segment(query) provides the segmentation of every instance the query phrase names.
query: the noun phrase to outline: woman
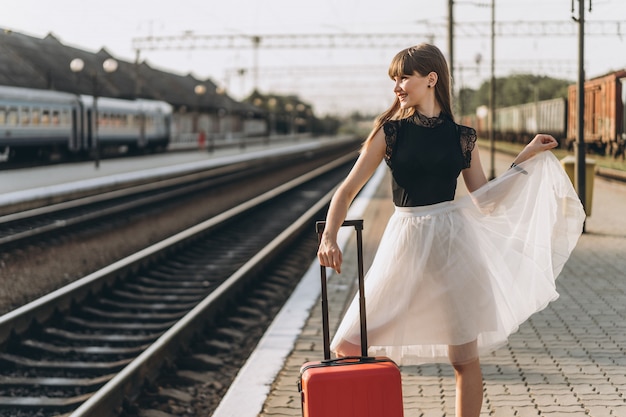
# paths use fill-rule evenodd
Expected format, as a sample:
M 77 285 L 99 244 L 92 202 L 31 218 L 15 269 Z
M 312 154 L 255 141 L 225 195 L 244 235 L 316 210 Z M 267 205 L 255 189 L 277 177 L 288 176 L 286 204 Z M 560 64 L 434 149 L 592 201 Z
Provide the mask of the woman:
M 502 346 L 523 321 L 558 297 L 553 283 L 581 233 L 584 216 L 580 202 L 559 164 L 549 150 L 559 145 L 551 135 L 538 134 L 514 159 L 511 170 L 488 183 L 480 162 L 475 129 L 455 124 L 452 112 L 448 66 L 441 51 L 433 45 L 421 44 L 399 52 L 390 64 L 389 75 L 395 83 L 393 105 L 378 118 L 352 170 L 333 196 L 318 253 L 321 264 L 341 272 L 342 253 L 337 244 L 337 233 L 352 201 L 383 160 L 391 168 L 393 199 L 396 209 L 388 224 L 366 279 L 369 354 L 389 356 L 400 365 L 447 361 L 454 367 L 457 387 L 456 417 L 479 417 L 482 404 L 482 378 L 479 355 Z M 355 299 L 348 310 L 331 344 L 331 349 L 339 356 L 359 355 L 358 303 Z M 454 201 L 456 183 L 460 172 L 471 195 Z

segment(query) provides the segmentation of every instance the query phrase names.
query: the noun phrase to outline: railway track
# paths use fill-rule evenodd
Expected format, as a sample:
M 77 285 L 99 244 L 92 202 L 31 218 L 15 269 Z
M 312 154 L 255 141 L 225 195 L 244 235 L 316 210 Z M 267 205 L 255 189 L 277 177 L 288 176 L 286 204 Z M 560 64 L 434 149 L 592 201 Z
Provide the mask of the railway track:
M 185 351 L 184 359 L 179 360 L 147 387 L 136 400 L 127 404 L 124 408 L 124 417 L 139 417 L 149 415 L 199 417 L 205 417 L 214 414 L 226 392 L 283 305 L 308 268 L 316 253 L 317 243 L 311 231 L 304 231 L 304 237 L 293 242 L 276 262 L 270 264 L 259 274 L 264 277 L 254 291 L 244 293 L 230 310 L 201 334 L 197 335 L 194 341 Z
M 199 193 L 206 190 L 259 175 L 265 175 L 276 167 L 283 169 L 287 165 L 304 164 L 312 159 L 313 152 L 307 150 L 296 152 L 283 158 L 271 156 L 250 160 L 168 178 L 159 178 L 154 181 L 78 198 L 74 198 L 47 205 L 0 216 L 0 248 L 27 240 L 33 240 L 43 235 L 74 227 L 85 223 L 110 216 L 159 204 Z M 345 143 L 338 146 L 322 148 L 314 157 L 323 162 L 352 148 L 355 144 Z
M 4 348 L 0 353 L 0 416 L 49 416 L 72 412 L 76 416 L 113 416 L 119 413 L 122 406 L 138 396 L 145 381 L 154 381 L 165 364 L 175 363 L 179 354 L 209 323 L 216 323 L 231 311 L 237 297 L 254 292 L 258 274 L 292 245 L 305 230 L 311 240 L 312 222 L 324 209 L 336 184 L 344 178 L 354 159 L 352 155 L 331 163 L 98 271 L 44 297 L 0 317 L 0 339 Z M 266 282 L 274 291 L 287 285 Z M 242 320 L 259 328 L 254 318 Z

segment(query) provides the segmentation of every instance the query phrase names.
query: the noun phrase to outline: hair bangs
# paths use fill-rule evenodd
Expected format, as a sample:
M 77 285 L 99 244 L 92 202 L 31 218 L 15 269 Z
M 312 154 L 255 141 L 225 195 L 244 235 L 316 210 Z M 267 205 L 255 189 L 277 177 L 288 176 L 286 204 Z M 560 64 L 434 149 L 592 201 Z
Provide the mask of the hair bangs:
M 409 50 L 405 49 L 399 53 L 395 56 L 390 64 L 388 72 L 390 78 L 393 79 L 401 76 L 408 75 L 412 75 L 416 70 L 412 65 L 412 60 L 409 59 Z

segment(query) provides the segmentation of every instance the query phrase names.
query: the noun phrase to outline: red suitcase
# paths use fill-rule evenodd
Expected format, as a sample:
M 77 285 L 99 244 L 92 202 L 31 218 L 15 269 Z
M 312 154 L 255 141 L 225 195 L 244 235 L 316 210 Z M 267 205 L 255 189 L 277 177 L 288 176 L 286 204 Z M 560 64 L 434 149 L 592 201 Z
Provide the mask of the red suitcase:
M 363 220 L 350 220 L 343 223 L 343 226 L 354 226 L 357 234 L 357 247 L 361 338 L 361 356 L 330 359 L 330 346 L 326 274 L 326 268 L 321 265 L 322 305 L 323 339 L 324 347 L 324 360 L 306 363 L 301 367 L 298 388 L 301 394 L 303 417 L 403 417 L 403 405 L 400 369 L 391 359 L 384 357 L 367 357 L 367 339 L 364 288 L 362 238 Z M 317 222 L 316 227 L 319 238 L 324 228 L 324 222 Z

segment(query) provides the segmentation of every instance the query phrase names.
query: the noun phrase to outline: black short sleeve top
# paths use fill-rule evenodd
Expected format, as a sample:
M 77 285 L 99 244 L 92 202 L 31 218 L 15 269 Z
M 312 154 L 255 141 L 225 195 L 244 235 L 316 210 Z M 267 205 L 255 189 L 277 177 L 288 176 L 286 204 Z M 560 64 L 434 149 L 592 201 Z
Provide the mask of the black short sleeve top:
M 458 177 L 461 171 L 470 166 L 471 154 L 476 142 L 476 133 L 474 129 L 454 123 L 450 118 L 443 116 L 431 118 L 416 113 L 405 119 L 388 121 L 383 126 L 386 143 L 385 161 L 392 171 L 392 188 L 394 205 L 401 207 L 409 207 L 429 205 L 454 199 Z

